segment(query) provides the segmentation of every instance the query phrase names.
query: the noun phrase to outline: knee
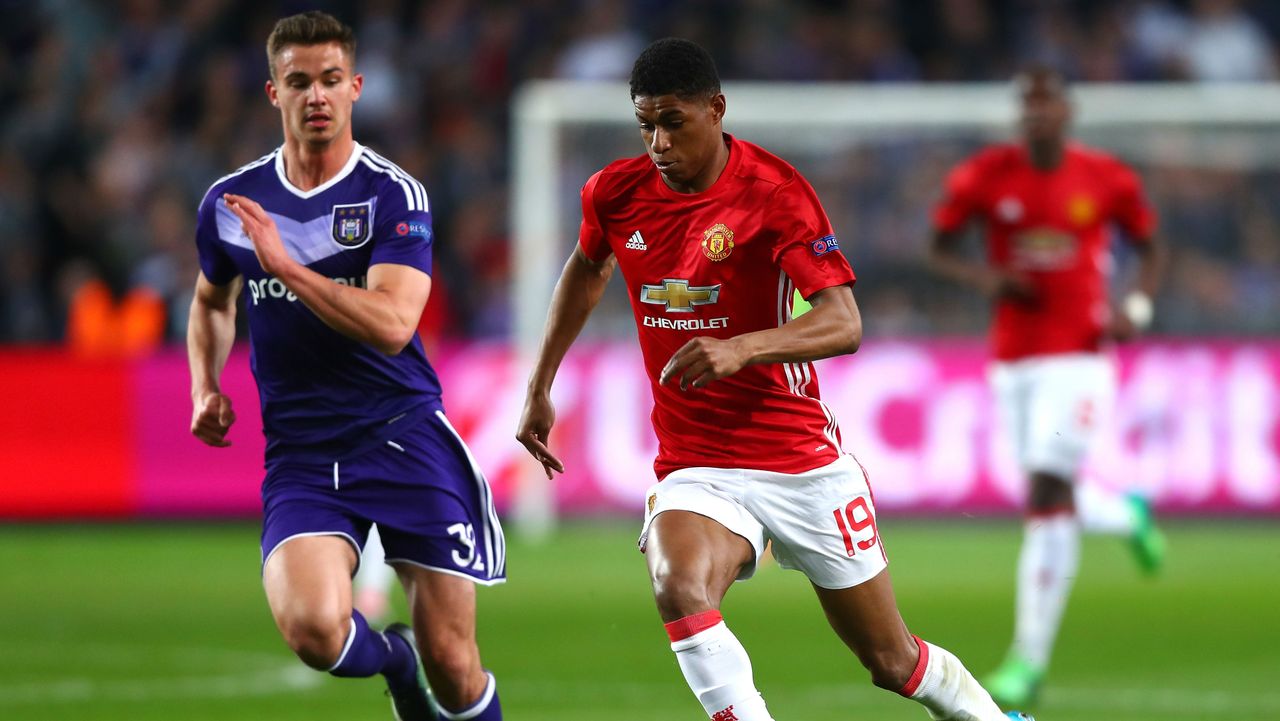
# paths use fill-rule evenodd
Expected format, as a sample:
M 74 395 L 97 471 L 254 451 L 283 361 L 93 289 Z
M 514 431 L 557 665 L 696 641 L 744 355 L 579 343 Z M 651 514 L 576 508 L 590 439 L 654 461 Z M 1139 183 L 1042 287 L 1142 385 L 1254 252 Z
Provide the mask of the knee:
M 867 650 L 858 655 L 863 666 L 870 672 L 873 683 L 878 687 L 895 692 L 900 691 L 907 683 L 916 669 L 919 657 L 919 651 L 913 639 L 907 639 L 907 643 L 897 643 Z
M 651 577 L 654 596 L 661 617 L 668 622 L 708 610 L 716 608 L 706 584 L 690 576 L 675 573 L 668 569 L 657 569 Z
M 300 659 L 310 667 L 320 670 L 330 669 L 338 661 L 346 642 L 349 632 L 350 614 L 344 615 L 336 611 L 332 612 L 309 611 L 290 614 L 278 620 L 281 633 L 287 644 Z

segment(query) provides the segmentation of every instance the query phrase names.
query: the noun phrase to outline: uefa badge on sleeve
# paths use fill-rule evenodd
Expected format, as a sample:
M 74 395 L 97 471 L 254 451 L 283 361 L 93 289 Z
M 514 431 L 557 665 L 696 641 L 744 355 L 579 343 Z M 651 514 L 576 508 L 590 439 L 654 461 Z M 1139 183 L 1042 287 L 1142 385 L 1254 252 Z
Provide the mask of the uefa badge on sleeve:
M 345 248 L 358 248 L 371 238 L 372 212 L 372 202 L 366 202 L 357 204 L 337 205 L 333 206 L 331 230 L 333 240 Z
M 811 242 L 811 250 L 815 256 L 821 256 L 826 254 L 833 250 L 838 250 L 838 240 L 835 235 L 828 235 Z

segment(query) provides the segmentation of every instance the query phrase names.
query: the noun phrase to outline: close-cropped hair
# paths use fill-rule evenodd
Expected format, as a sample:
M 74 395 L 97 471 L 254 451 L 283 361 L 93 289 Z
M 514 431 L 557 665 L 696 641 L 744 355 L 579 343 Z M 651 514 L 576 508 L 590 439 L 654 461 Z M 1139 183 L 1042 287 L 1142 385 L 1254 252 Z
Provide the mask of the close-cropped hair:
M 1068 80 L 1061 70 L 1051 65 L 1044 63 L 1031 63 L 1021 68 L 1014 77 L 1014 81 L 1018 88 L 1022 89 L 1031 81 L 1041 79 L 1052 82 L 1058 90 L 1066 94 L 1069 90 Z
M 682 98 L 710 97 L 718 94 L 721 89 L 719 76 L 713 59 L 708 51 L 696 43 L 681 38 L 664 38 L 649 45 L 636 60 L 630 78 L 630 97 L 673 95 Z
M 266 49 L 270 73 L 274 78 L 274 68 L 275 60 L 285 47 L 293 45 L 311 46 L 335 42 L 340 45 L 348 61 L 354 63 L 356 47 L 356 39 L 353 29 L 331 15 L 320 11 L 310 11 L 279 19 L 267 39 Z

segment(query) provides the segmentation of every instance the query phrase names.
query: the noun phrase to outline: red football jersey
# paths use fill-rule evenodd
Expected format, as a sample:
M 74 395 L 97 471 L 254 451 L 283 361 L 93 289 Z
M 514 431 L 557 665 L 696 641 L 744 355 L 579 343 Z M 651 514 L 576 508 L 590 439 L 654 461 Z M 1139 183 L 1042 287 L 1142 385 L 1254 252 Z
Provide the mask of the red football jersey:
M 1031 304 L 1002 299 L 996 303 L 992 335 L 995 357 L 1010 360 L 1034 355 L 1097 351 L 1104 342 L 1104 329 L 1111 315 L 1107 285 L 1110 270 L 1109 225 L 1118 224 L 1132 243 L 1148 242 L 1155 228 L 1155 215 L 1145 198 L 1138 176 L 1120 161 L 1097 150 L 1070 143 L 1058 168 L 1048 172 L 1035 169 L 1023 145 L 1003 144 L 986 148 L 953 170 L 946 183 L 945 194 L 933 213 L 934 226 L 944 232 L 956 231 L 976 216 L 986 224 L 988 260 L 995 266 L 1020 273 L 1033 283 L 1039 299 Z
M 678 382 L 657 385 L 662 368 L 680 347 L 699 335 L 725 339 L 748 332 L 774 328 L 790 320 L 793 289 L 807 297 L 824 288 L 853 283 L 854 277 L 813 189 L 793 167 L 759 147 L 726 135 L 730 157 L 722 174 L 710 188 L 697 194 L 682 194 L 668 188 L 648 156 L 616 161 L 591 177 L 582 190 L 583 219 L 578 243 L 588 257 L 601 261 L 614 254 L 626 283 L 655 402 L 652 420 L 660 445 L 654 468 L 659 479 L 680 468 L 700 466 L 799 473 L 830 463 L 840 455 L 840 435 L 834 416 L 821 400 L 812 363 L 757 364 L 700 389 L 680 390 Z

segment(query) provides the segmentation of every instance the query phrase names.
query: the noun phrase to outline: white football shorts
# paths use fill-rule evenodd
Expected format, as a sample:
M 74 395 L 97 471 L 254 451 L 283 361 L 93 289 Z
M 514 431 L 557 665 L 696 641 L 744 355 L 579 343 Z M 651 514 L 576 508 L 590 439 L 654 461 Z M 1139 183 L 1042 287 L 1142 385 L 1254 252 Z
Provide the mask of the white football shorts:
M 692 511 L 716 521 L 732 532 L 746 539 L 754 549 L 756 561 L 743 568 L 737 580 L 745 580 L 753 575 L 767 541 L 772 541 L 772 552 L 781 567 L 800 571 L 820 588 L 837 589 L 856 586 L 874 577 L 887 566 L 887 558 L 877 532 L 873 496 L 864 470 L 852 455 L 844 455 L 830 464 L 803 473 L 789 474 L 759 470 L 694 467 L 677 470 L 649 488 L 646 497 L 646 513 L 639 541 L 640 551 L 644 551 L 652 520 L 665 511 L 676 510 Z
M 1117 382 L 1115 365 L 1110 356 L 1090 353 L 1076 353 L 1035 357 L 993 364 L 990 377 L 998 408 L 1000 421 L 1011 441 L 1020 467 L 1027 473 L 1044 472 L 1072 482 L 1077 477 L 1098 427 L 1111 415 L 1114 406 Z

